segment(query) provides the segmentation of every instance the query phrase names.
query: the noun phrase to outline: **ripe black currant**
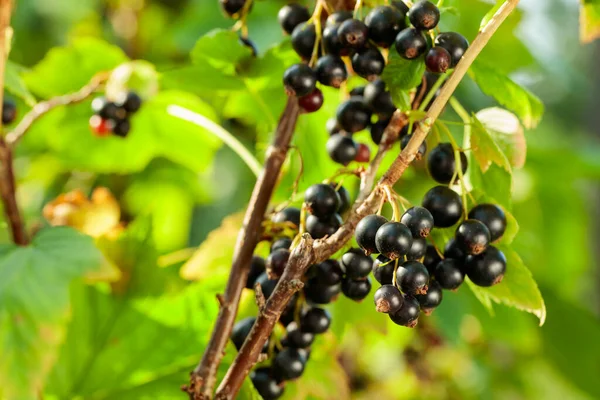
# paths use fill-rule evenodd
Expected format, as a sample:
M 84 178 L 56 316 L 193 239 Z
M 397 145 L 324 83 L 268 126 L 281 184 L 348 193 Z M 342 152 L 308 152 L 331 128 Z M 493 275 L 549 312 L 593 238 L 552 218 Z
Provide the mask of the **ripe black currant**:
M 373 111 L 384 118 L 389 117 L 396 109 L 391 97 L 391 93 L 386 90 L 386 86 L 384 81 L 380 79 L 376 79 L 365 86 L 364 95 L 364 99 L 367 105 L 370 106 Z
M 395 324 L 408 327 L 413 329 L 417 324 L 420 311 L 419 303 L 413 296 L 405 295 L 404 296 L 403 304 L 399 311 L 393 314 L 389 314 L 390 318 Z
M 289 323 L 286 327 L 286 335 L 281 343 L 286 347 L 299 348 L 305 348 L 310 346 L 313 342 L 315 338 L 315 334 L 304 330 L 304 327 L 301 328 L 295 321 Z
M 280 351 L 273 360 L 272 366 L 271 370 L 275 378 L 279 381 L 293 380 L 301 376 L 304 370 L 307 359 L 306 358 L 306 353 L 294 348 L 287 347 Z
M 345 47 L 357 50 L 365 46 L 368 40 L 368 28 L 363 22 L 357 19 L 348 19 L 341 23 L 338 29 L 338 36 L 342 45 Z
M 353 14 L 351 11 L 343 10 L 341 11 L 337 11 L 329 15 L 326 21 L 326 26 L 329 26 L 338 25 L 347 20 L 353 18 Z
M 282 275 L 290 256 L 290 252 L 288 249 L 284 249 L 280 248 L 271 253 L 268 257 L 266 261 L 266 268 L 267 274 L 270 279 L 277 279 Z
M 127 136 L 129 132 L 131 127 L 130 122 L 128 119 L 118 119 L 116 120 L 112 120 L 111 123 L 112 126 L 111 129 L 114 135 L 121 137 L 125 137 Z
M 444 250 L 444 258 L 451 258 L 456 260 L 462 262 L 464 261 L 467 255 L 463 249 L 458 243 L 453 236 L 446 244 Z
M 299 97 L 307 95 L 314 91 L 316 86 L 316 74 L 307 64 L 296 64 L 289 67 L 285 72 L 283 78 L 283 83 L 287 94 L 291 96 L 294 95 Z
M 439 283 L 442 288 L 449 290 L 455 290 L 463 283 L 465 275 L 458 261 L 450 258 L 447 258 L 439 262 L 434 272 L 435 280 Z
M 480 221 L 490 230 L 490 238 L 492 242 L 497 240 L 503 236 L 507 226 L 506 216 L 503 210 L 497 205 L 487 203 L 478 205 L 469 212 L 468 218 Z
M 269 278 L 266 272 L 264 272 L 257 278 L 256 283 L 258 283 L 261 287 L 262 292 L 266 300 L 267 300 L 274 291 L 278 281 L 274 279 L 269 279 Z
M 456 176 L 456 162 L 454 150 L 450 143 L 439 143 L 429 154 L 427 162 L 429 172 L 432 178 L 438 183 L 447 184 L 451 183 L 452 178 Z M 463 152 L 459 152 L 462 172 L 463 174 L 467 171 L 468 162 L 466 156 Z
M 424 197 L 422 204 L 422 206 L 430 211 L 434 219 L 434 226 L 437 227 L 443 228 L 452 226 L 458 222 L 462 216 L 463 212 L 462 201 L 460 197 L 457 193 L 445 186 L 436 186 L 429 190 Z
M 341 214 L 350 209 L 351 204 L 352 202 L 350 196 L 350 194 L 347 189 L 343 186 L 336 183 L 331 183 L 330 185 L 335 188 L 341 200 L 340 205 L 338 209 L 338 213 Z
M 424 257 L 426 253 L 427 247 L 427 239 L 419 237 L 417 238 L 413 238 L 412 243 L 410 249 L 406 255 L 406 260 L 418 260 Z
M 428 244 L 424 258 L 422 263 L 424 264 L 428 271 L 431 277 L 432 275 L 433 277 L 435 269 L 437 265 L 442 259 L 433 245 Z
M 336 116 L 338 123 L 343 130 L 350 133 L 358 132 L 366 128 L 370 124 L 372 112 L 362 98 L 358 97 L 351 97 L 351 98 L 342 103 L 337 109 Z
M 312 56 L 316 40 L 316 32 L 315 25 L 311 23 L 307 22 L 302 22 L 295 27 L 291 35 L 291 40 L 292 46 L 298 55 L 305 60 L 309 60 Z
M 372 272 L 373 262 L 372 257 L 365 255 L 360 249 L 354 248 L 343 254 L 341 258 L 341 264 L 344 268 L 346 277 L 350 279 L 359 279 L 367 277 Z
M 444 73 L 450 68 L 452 63 L 452 59 L 450 54 L 445 48 L 436 46 L 430 49 L 427 53 L 425 57 L 425 63 L 428 71 L 433 73 L 437 73 L 439 74 Z
M 341 282 L 343 276 L 343 272 L 340 266 L 338 261 L 333 259 L 329 259 L 325 261 L 318 264 L 313 265 L 310 270 L 312 277 L 322 284 L 327 285 L 333 285 L 337 284 Z
M 219 0 L 219 2 L 222 8 L 229 16 L 233 16 L 235 15 L 243 9 L 247 0 Z
M 412 295 L 419 294 L 425 294 L 427 291 L 429 279 L 430 277 L 428 272 L 424 265 L 416 261 L 408 261 L 403 263 L 401 268 L 398 268 L 397 273 L 397 282 L 404 293 Z
M 239 350 L 242 346 L 246 338 L 250 332 L 253 326 L 256 319 L 255 317 L 247 317 L 237 322 L 233 327 L 231 335 L 231 339 L 236 348 Z
M 264 272 L 266 268 L 265 260 L 261 257 L 257 256 L 253 256 L 251 260 L 250 269 L 247 279 L 245 287 L 249 289 L 253 289 L 256 282 L 259 276 Z
M 299 4 L 295 3 L 292 3 L 285 5 L 279 10 L 278 15 L 278 21 L 283 29 L 287 34 L 291 34 L 296 26 L 303 22 L 307 22 L 310 17 L 310 14 L 307 8 Z
M 317 217 L 327 217 L 337 212 L 341 204 L 341 200 L 340 197 L 334 188 L 328 184 L 313 184 L 305 192 L 304 200 L 310 212 Z
M 396 259 L 407 254 L 410 250 L 413 239 L 410 229 L 400 222 L 388 222 L 381 226 L 377 231 L 375 241 L 378 253 L 380 253 L 391 259 Z
M 506 258 L 502 252 L 493 246 L 489 246 L 486 251 L 478 255 L 467 256 L 465 263 L 465 268 L 467 275 L 471 280 L 474 283 L 479 286 L 487 287 L 495 285 L 501 282 L 504 276 L 506 269 Z
M 295 320 L 295 316 L 298 300 L 298 293 L 295 293 L 290 301 L 286 306 L 284 310 L 280 316 L 279 321 L 283 326 L 287 326 L 290 323 Z
M 403 296 L 401 292 L 394 286 L 390 284 L 381 286 L 375 293 L 374 296 L 374 301 L 376 308 L 377 312 L 394 314 L 399 311 L 403 304 Z
M 409 10 L 409 8 L 402 0 L 398 0 L 396 1 L 392 1 L 392 6 L 396 8 L 402 13 L 403 17 L 405 17 Z
M 127 117 L 127 111 L 123 108 L 118 106 L 113 102 L 109 102 L 106 98 L 102 97 L 97 97 L 92 102 L 92 110 L 97 114 L 104 119 L 122 119 Z
M 349 94 L 350 94 L 351 97 L 355 96 L 362 97 L 364 96 L 364 94 L 366 86 L 357 86 L 352 89 Z
M 368 28 L 369 39 L 376 43 L 378 46 L 386 48 L 393 44 L 396 37 L 399 32 L 406 27 L 405 16 L 401 11 L 394 7 L 388 6 L 378 6 L 371 11 L 365 18 L 365 23 Z
M 457 228 L 455 234 L 455 238 L 458 245 L 468 253 L 466 254 L 475 255 L 480 254 L 485 251 L 490 242 L 490 234 L 489 229 L 481 222 L 473 219 L 469 219 L 462 222 Z
M 379 255 L 373 263 L 373 275 L 378 282 L 382 285 L 392 284 L 393 280 L 393 276 L 395 267 L 395 261 L 393 261 L 383 255 Z
M 328 133 L 330 136 L 341 132 L 341 128 L 338 123 L 336 118 L 332 117 L 327 120 L 326 125 L 326 129 Z
M 341 288 L 344 295 L 349 298 L 356 301 L 360 301 L 364 299 L 369 293 L 371 289 L 371 283 L 369 278 L 364 279 L 360 280 L 353 280 L 346 277 L 342 282 Z
M 13 100 L 8 99 L 4 99 L 3 101 L 2 116 L 2 123 L 6 125 L 11 123 L 16 119 L 17 111 L 16 105 Z
M 271 217 L 272 222 L 279 223 L 289 222 L 297 227 L 300 225 L 300 221 L 301 211 L 299 208 L 292 207 L 288 207 L 273 215 L 272 219 Z
M 341 133 L 330 136 L 326 144 L 326 150 L 331 159 L 335 162 L 345 166 L 354 161 L 358 153 L 358 145 L 351 136 Z
M 136 93 L 132 91 L 129 91 L 122 94 L 116 104 L 118 107 L 122 107 L 126 112 L 131 114 L 136 112 L 140 109 L 142 104 L 142 100 L 140 96 Z
M 339 37 L 338 33 L 339 27 L 339 23 L 334 25 L 328 26 L 324 29 L 322 36 L 323 46 L 326 53 L 335 56 L 346 56 L 350 54 L 351 50 L 343 45 Z
M 365 217 L 358 223 L 355 232 L 355 237 L 359 246 L 368 253 L 377 253 L 376 236 L 377 232 L 381 226 L 388 222 L 386 218 L 375 214 L 373 214 Z
M 454 68 L 458 63 L 467 49 L 469 45 L 468 41 L 465 37 L 458 33 L 454 32 L 443 32 L 436 36 L 434 46 L 443 47 L 450 53 L 452 62 L 450 67 Z
M 427 40 L 422 32 L 413 28 L 406 28 L 398 34 L 395 40 L 395 47 L 399 55 L 404 58 L 411 60 L 417 58 L 425 53 L 428 47 L 428 44 Z
M 334 300 L 337 297 L 341 290 L 340 284 L 329 285 L 321 283 L 317 278 L 313 278 L 308 280 L 304 287 L 303 291 L 306 299 L 312 303 L 317 304 L 328 304 Z
M 380 120 L 376 122 L 377 123 L 371 125 L 370 132 L 372 141 L 376 144 L 380 144 L 381 141 L 383 137 L 385 130 L 389 123 L 389 119 L 380 119 Z
M 284 390 L 283 386 L 278 384 L 276 380 L 272 377 L 269 368 L 261 368 L 252 372 L 250 375 L 251 380 L 255 388 L 260 395 L 264 400 L 275 400 L 279 398 L 283 395 Z
M 425 141 L 423 141 L 420 145 L 416 154 L 415 157 L 417 160 L 421 160 L 425 155 L 427 151 L 427 146 Z M 406 135 L 401 138 L 400 145 L 402 150 L 407 146 L 409 142 L 412 138 L 412 134 L 407 134 L 409 135 Z
M 300 321 L 301 326 L 303 331 L 312 333 L 317 334 L 322 334 L 328 330 L 331 322 L 331 317 L 329 313 L 324 309 L 316 307 L 312 307 L 302 314 Z
M 338 88 L 347 79 L 347 75 L 346 65 L 340 57 L 328 54 L 319 58 L 316 63 L 315 68 L 317 79 L 321 84 Z
M 434 219 L 429 210 L 423 207 L 416 206 L 408 209 L 401 217 L 401 222 L 408 227 L 415 238 L 421 237 L 422 238 L 426 238 L 434 226 Z
M 322 106 L 324 101 L 323 95 L 320 89 L 315 88 L 312 92 L 306 95 L 299 98 L 299 105 L 304 112 L 309 113 L 315 112 L 319 110 Z
M 376 48 L 366 48 L 355 53 L 352 57 L 352 66 L 355 73 L 360 76 L 368 80 L 372 80 L 378 76 L 383 72 L 385 65 L 385 60 L 380 51 Z
M 339 214 L 335 214 L 322 218 L 320 218 L 314 215 L 308 215 L 306 219 L 306 227 L 307 231 L 311 236 L 312 238 L 317 239 L 332 235 L 336 232 L 343 222 Z
M 411 23 L 416 29 L 423 30 L 430 30 L 436 27 L 440 19 L 440 12 L 436 5 L 426 0 L 422 0 L 415 3 L 409 11 L 408 16 Z
M 280 238 L 273 242 L 270 248 L 270 252 L 272 253 L 277 250 L 280 249 L 284 249 L 289 250 L 291 246 L 292 242 L 292 239 L 288 238 Z
M 437 281 L 430 281 L 427 293 L 423 295 L 419 295 L 415 296 L 419 303 L 420 307 L 424 314 L 429 315 L 432 313 L 435 308 L 439 306 L 443 298 L 443 293 L 442 288 Z

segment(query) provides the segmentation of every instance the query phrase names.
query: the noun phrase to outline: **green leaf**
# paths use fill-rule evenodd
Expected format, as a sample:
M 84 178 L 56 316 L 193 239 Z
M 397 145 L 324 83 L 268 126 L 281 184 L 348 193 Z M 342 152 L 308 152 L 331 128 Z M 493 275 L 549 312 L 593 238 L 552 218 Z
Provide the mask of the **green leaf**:
M 581 0 L 580 21 L 580 38 L 583 43 L 589 43 L 600 37 L 600 2 L 597 0 Z
M 516 168 L 522 168 L 526 160 L 527 146 L 523 128 L 520 123 L 518 118 L 510 112 L 500 108 L 493 107 L 484 109 L 477 112 L 475 116 L 486 129 L 490 137 L 506 157 L 512 166 Z
M 388 63 L 381 77 L 386 84 L 392 95 L 393 99 L 401 99 L 402 94 L 397 92 L 406 91 L 412 89 L 420 84 L 425 70 L 425 65 L 421 57 L 414 60 L 406 60 L 398 55 L 396 51 L 391 51 L 389 56 Z
M 251 56 L 252 54 L 251 50 L 240 42 L 238 33 L 231 30 L 216 29 L 201 37 L 196 43 L 190 54 L 192 62 L 197 65 L 200 65 L 207 62 L 217 68 L 223 68 L 228 72 L 233 72 L 236 65 L 242 60 Z
M 24 79 L 31 91 L 42 98 L 47 98 L 76 91 L 88 83 L 95 74 L 104 71 L 109 71 L 128 59 L 120 48 L 98 39 L 87 37 L 77 39 L 67 46 L 54 48 L 49 51 L 44 58 L 28 72 L 24 73 Z
M 25 72 L 26 68 L 9 60 L 6 61 L 5 82 L 5 87 L 7 91 L 20 98 L 28 105 L 32 107 L 37 102 L 26 86 L 21 74 Z
M 472 116 L 471 121 L 471 146 L 473 155 L 482 171 L 485 172 L 488 170 L 493 162 L 507 171 L 511 173 L 511 167 L 509 162 L 505 155 L 486 128 L 477 118 L 476 116 Z
M 505 169 L 493 163 L 484 174 L 480 168 L 476 168 L 468 167 L 466 174 L 467 180 L 470 185 L 472 190 L 483 193 L 488 197 L 495 199 L 504 209 L 511 210 L 512 200 L 512 174 Z M 467 155 L 470 166 L 474 166 L 476 161 L 473 152 Z
M 484 93 L 495 98 L 501 104 L 517 114 L 527 129 L 532 128 L 536 126 L 540 120 L 544 111 L 544 106 L 540 99 L 526 89 L 514 82 L 503 73 L 491 66 L 477 61 L 470 66 L 469 75 L 475 80 Z
M 489 304 L 489 300 L 525 311 L 536 315 L 539 319 L 541 325 L 543 325 L 546 318 L 546 308 L 542 297 L 538 287 L 529 270 L 523 263 L 517 253 L 506 247 L 501 248 L 507 259 L 507 268 L 504 278 L 501 283 L 489 288 L 475 286 L 471 284 L 470 286 L 484 305 Z
M 69 320 L 69 285 L 76 278 L 80 278 L 87 272 L 100 269 L 106 261 L 101 253 L 95 246 L 92 238 L 67 227 L 47 228 L 39 232 L 28 246 L 2 245 L 0 249 L 0 355 L 0 385 L 3 390 L 3 397 L 13 399 L 37 399 L 64 335 L 64 324 Z
M 206 95 L 206 90 L 233 91 L 243 90 L 245 86 L 242 80 L 235 76 L 226 73 L 221 69 L 216 68 L 208 64 L 188 66 L 163 72 L 161 75 L 161 85 L 166 88 L 171 89 L 183 90 L 200 95 Z

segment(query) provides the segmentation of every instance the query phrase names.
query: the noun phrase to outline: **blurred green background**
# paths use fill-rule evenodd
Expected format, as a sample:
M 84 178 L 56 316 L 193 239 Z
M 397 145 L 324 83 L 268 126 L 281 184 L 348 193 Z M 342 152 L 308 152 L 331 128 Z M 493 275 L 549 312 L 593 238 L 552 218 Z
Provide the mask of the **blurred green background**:
M 535 276 L 547 305 L 547 322 L 540 329 L 536 317 L 498 304 L 492 317 L 466 287 L 446 295 L 441 307 L 414 330 L 393 327 L 373 311 L 369 300 L 359 305 L 342 299 L 333 306 L 334 333 L 318 339 L 304 377 L 287 387 L 286 398 L 427 399 L 600 399 L 600 246 L 600 143 L 600 68 L 600 45 L 579 43 L 578 4 L 574 1 L 523 0 L 519 15 L 509 18 L 481 57 L 541 97 L 547 108 L 540 126 L 526 133 L 528 145 L 527 165 L 514 174 L 513 213 L 521 226 L 514 247 Z M 261 159 L 285 99 L 276 70 L 265 83 L 231 95 L 194 83 L 193 73 L 185 85 L 168 78 L 169 72 L 189 63 L 189 54 L 199 37 L 214 29 L 231 27 L 233 23 L 221 13 L 216 0 L 19 0 L 13 17 L 14 41 L 10 59 L 29 68 L 35 65 L 53 48 L 86 37 L 100 38 L 119 46 L 130 58 L 148 60 L 165 76 L 160 87 L 188 91 L 210 106 L 218 120 Z M 175 260 L 165 272 L 172 277 L 190 252 L 176 252 L 200 245 L 225 217 L 246 208 L 255 177 L 232 151 L 222 146 L 212 154 L 197 154 L 204 162 L 196 169 L 193 162 L 177 163 L 170 157 L 153 157 L 132 167 L 86 168 L 85 163 L 71 162 L 33 130 L 16 155 L 20 199 L 31 226 L 39 222 L 41 207 L 59 194 L 78 187 L 88 193 L 95 186 L 108 186 L 122 205 L 125 221 L 150 214 L 155 252 Z M 325 91 L 326 104 L 320 112 L 300 118 L 293 149 L 275 199 L 288 200 L 299 167 L 298 152 L 302 155 L 305 170 L 299 190 L 334 173 L 337 167 L 325 156 L 325 121 L 332 115 L 338 102 L 338 93 Z M 262 54 L 284 39 L 275 16 L 285 1 L 257 1 L 249 19 L 250 36 Z M 457 30 L 472 40 L 491 3 L 477 0 L 447 0 L 441 25 L 444 30 Z M 223 289 L 235 229 L 227 230 L 212 249 L 219 260 L 205 260 L 208 269 L 199 283 L 210 294 Z M 191 345 L 177 375 L 155 390 L 155 398 L 179 398 L 177 387 L 201 353 L 202 345 Z M 416 203 L 433 183 L 418 164 L 398 186 L 397 191 Z M 92 385 L 54 391 L 60 399 L 77 394 L 83 398 L 152 398 L 147 392 L 103 392 Z M 495 104 L 468 79 L 459 87 L 458 98 L 472 112 Z M 211 298 L 203 300 L 207 304 L 200 318 L 205 337 L 217 309 Z M 245 292 L 243 314 L 254 313 L 250 294 Z M 81 145 L 76 139 L 65 142 L 66 151 Z M 61 135 L 62 126 L 56 124 L 46 135 Z M 135 146 L 122 154 L 135 158 Z M 201 82 L 207 79 L 199 68 L 196 78 Z

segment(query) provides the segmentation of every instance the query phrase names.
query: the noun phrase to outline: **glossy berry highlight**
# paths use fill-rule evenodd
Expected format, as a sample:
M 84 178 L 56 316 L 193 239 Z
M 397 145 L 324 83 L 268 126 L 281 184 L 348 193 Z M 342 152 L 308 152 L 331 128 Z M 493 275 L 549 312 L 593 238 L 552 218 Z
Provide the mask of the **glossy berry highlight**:
M 434 220 L 432 214 L 425 207 L 415 206 L 408 209 L 402 216 L 400 222 L 407 226 L 410 230 L 413 236 L 416 237 L 426 238 L 430 233 L 434 226 Z
M 417 325 L 420 311 L 420 306 L 418 301 L 412 296 L 404 295 L 403 304 L 399 311 L 393 314 L 389 314 L 390 318 L 395 324 L 408 327 L 413 328 Z
M 389 313 L 393 314 L 399 311 L 403 304 L 403 295 L 395 286 L 391 285 L 383 285 L 375 292 L 374 297 L 374 301 L 377 312 L 385 313 Z
M 415 3 L 409 11 L 408 16 L 411 23 L 416 29 L 423 30 L 430 30 L 434 28 L 438 25 L 440 18 L 440 12 L 436 5 L 429 1 L 425 0 L 422 0 Z
M 301 64 L 295 64 L 289 67 L 284 73 L 283 82 L 286 93 L 290 96 L 294 95 L 299 97 L 308 95 L 316 89 L 316 74 L 308 65 L 299 63 Z
M 501 282 L 506 271 L 506 258 L 504 254 L 494 246 L 489 246 L 486 251 L 478 255 L 471 255 L 466 258 L 465 264 L 465 268 L 467 275 L 476 285 L 486 287 L 493 286 Z
M 457 223 L 461 218 L 463 214 L 463 210 L 462 201 L 460 197 L 457 193 L 445 186 L 436 186 L 428 191 L 424 197 L 422 204 L 423 207 L 429 210 L 434 219 L 434 226 L 441 228 L 450 227 Z
M 377 253 L 378 251 L 376 243 L 376 238 L 377 232 L 381 226 L 388 222 L 386 218 L 375 214 L 373 214 L 365 217 L 358 223 L 355 232 L 355 237 L 358 244 L 366 253 Z
M 425 294 L 427 291 L 429 279 L 430 277 L 428 272 L 424 265 L 416 261 L 406 261 L 397 271 L 397 280 L 403 293 L 412 295 L 421 294 Z
M 455 234 L 455 238 L 458 245 L 469 255 L 476 255 L 480 254 L 486 250 L 490 242 L 490 233 L 488 228 L 482 222 L 472 219 L 467 219 L 458 226 Z
M 504 212 L 498 205 L 487 203 L 480 204 L 473 208 L 469 213 L 468 218 L 480 221 L 487 227 L 490 233 L 490 239 L 492 242 L 501 238 L 505 233 L 507 226 L 507 220 Z
M 279 10 L 278 15 L 278 21 L 282 28 L 287 34 L 291 34 L 296 26 L 297 26 L 301 23 L 306 22 L 310 18 L 310 14 L 307 8 L 299 4 L 295 3 L 291 3 L 286 5 L 285 5 Z
M 375 242 L 378 253 L 382 254 L 391 259 L 396 259 L 407 254 L 410 250 L 413 239 L 410 229 L 400 222 L 388 222 L 381 226 L 377 231 L 375 238 Z

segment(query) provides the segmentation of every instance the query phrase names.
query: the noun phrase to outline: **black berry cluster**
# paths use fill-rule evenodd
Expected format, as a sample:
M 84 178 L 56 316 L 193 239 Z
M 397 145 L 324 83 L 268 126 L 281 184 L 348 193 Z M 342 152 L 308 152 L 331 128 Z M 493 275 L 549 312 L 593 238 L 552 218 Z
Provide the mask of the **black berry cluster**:
M 5 98 L 4 100 L 3 98 L 2 118 L 2 122 L 5 126 L 6 125 L 10 124 L 15 121 L 17 115 L 17 111 L 16 104 L 10 99 Z
M 116 101 L 110 101 L 104 97 L 97 97 L 92 102 L 92 108 L 94 115 L 90 118 L 89 123 L 91 129 L 96 136 L 103 137 L 112 134 L 121 137 L 127 137 L 131 127 L 129 118 L 140 109 L 143 100 L 133 90 L 125 93 Z

